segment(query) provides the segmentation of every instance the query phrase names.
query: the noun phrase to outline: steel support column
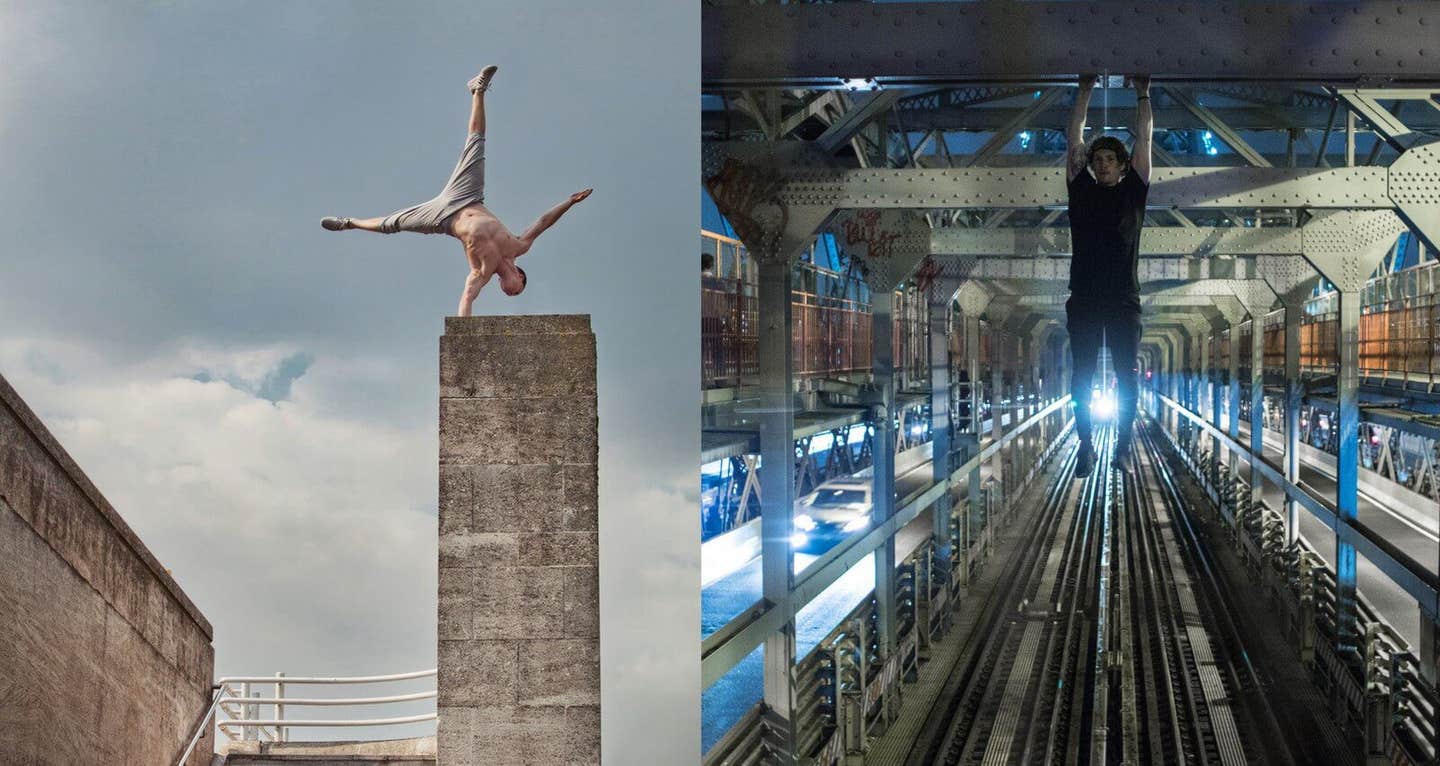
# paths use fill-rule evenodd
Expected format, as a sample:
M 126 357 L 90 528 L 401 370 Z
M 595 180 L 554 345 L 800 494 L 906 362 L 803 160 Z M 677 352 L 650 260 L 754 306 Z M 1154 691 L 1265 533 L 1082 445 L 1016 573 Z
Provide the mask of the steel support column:
M 1284 409 L 1284 473 L 1286 480 L 1294 484 L 1299 482 L 1299 426 L 1300 408 L 1304 391 L 1300 375 L 1300 337 L 1304 304 L 1319 279 L 1302 256 L 1261 256 L 1257 263 L 1258 271 L 1276 294 L 1284 310 Z M 1287 494 L 1285 498 L 1286 538 L 1287 547 L 1295 545 L 1299 537 L 1299 503 Z
M 1301 230 L 1305 259 L 1336 287 L 1339 307 L 1336 391 L 1338 415 L 1338 449 L 1336 475 L 1336 642 L 1338 651 L 1345 655 L 1357 647 L 1357 553 L 1348 533 L 1358 514 L 1358 383 L 1359 325 L 1363 285 L 1389 252 L 1404 226 L 1394 213 L 1344 211 L 1319 214 Z
M 964 459 L 968 459 L 980 450 L 982 420 L 981 416 L 980 375 L 980 321 L 977 313 L 973 316 L 965 316 L 967 368 L 970 385 L 970 405 L 971 421 Z M 965 572 L 961 582 L 968 584 L 969 559 L 976 533 L 974 526 L 981 503 L 981 471 L 978 462 L 967 476 L 967 503 L 962 521 L 964 553 L 962 559 Z
M 1173 333 L 1173 338 L 1170 349 L 1170 361 L 1171 371 L 1168 381 L 1169 389 L 1166 394 L 1174 399 L 1178 394 L 1179 381 L 1183 378 L 1186 361 L 1188 340 L 1183 330 L 1177 326 Z M 1176 417 L 1171 426 L 1177 437 L 1184 421 Z
M 1338 295 L 1339 306 L 1337 391 L 1338 413 L 1338 449 L 1336 473 L 1337 494 L 1336 501 L 1337 515 L 1342 522 L 1355 522 L 1358 517 L 1358 389 L 1359 381 L 1358 360 L 1361 295 L 1359 291 L 1339 290 Z M 1336 530 L 1336 603 L 1337 641 L 1341 649 L 1357 646 L 1357 558 L 1354 546 L 1346 540 L 1342 530 Z
M 1204 416 L 1208 401 L 1208 390 L 1210 383 L 1210 371 L 1212 362 L 1211 353 L 1211 346 L 1208 335 L 1200 332 L 1199 336 L 1200 350 L 1200 370 L 1197 380 L 1197 387 L 1192 401 L 1187 406 Z M 1198 442 L 1203 436 L 1203 432 L 1196 434 L 1194 441 Z
M 872 328 L 872 362 L 873 382 L 869 401 L 874 427 L 872 517 L 874 526 L 882 524 L 893 515 L 894 501 L 895 418 L 896 414 L 893 354 L 893 291 L 889 289 L 871 292 Z M 896 646 L 895 538 L 891 535 L 876 549 L 874 559 L 879 652 L 882 658 L 890 657 Z
M 1249 383 L 1250 403 L 1250 450 L 1252 454 L 1249 477 L 1252 508 L 1263 499 L 1264 478 L 1259 465 L 1264 457 L 1264 395 L 1263 372 L 1264 338 L 1264 319 L 1275 300 L 1275 294 L 1263 280 L 1236 280 L 1231 283 L 1237 297 L 1250 317 L 1251 330 L 1250 377 Z
M 1258 504 L 1263 498 L 1264 479 L 1259 466 L 1264 456 L 1264 430 L 1263 340 L 1264 311 L 1257 308 L 1252 313 L 1251 371 L 1249 384 L 1250 398 L 1250 447 L 1252 455 L 1250 474 L 1250 497 L 1252 504 Z
M 1300 337 L 1303 302 L 1286 298 L 1284 302 L 1285 314 L 1284 342 L 1285 346 L 1285 436 L 1284 471 L 1287 482 L 1298 485 L 1300 464 L 1299 455 L 1299 429 L 1300 409 L 1304 391 L 1300 375 Z M 1286 545 L 1296 545 L 1299 537 L 1299 503 L 1287 494 L 1285 502 L 1286 532 Z
M 929 301 L 929 332 L 931 401 L 932 479 L 936 482 L 947 481 L 951 468 L 950 454 L 952 448 L 950 386 L 950 334 L 951 324 L 950 307 L 953 291 L 942 290 Z M 950 493 L 941 493 L 931 508 L 933 538 L 935 543 L 934 564 L 937 572 L 944 574 L 950 571 L 951 553 L 949 531 L 949 519 L 951 507 Z
M 790 597 L 793 581 L 792 519 L 795 491 L 793 361 L 791 325 L 791 266 L 787 261 L 769 259 L 759 262 L 759 338 L 758 342 L 759 388 L 758 422 L 760 446 L 762 597 L 787 613 L 785 626 L 768 636 L 764 645 L 763 699 L 778 726 L 773 730 L 786 763 L 795 753 L 793 665 L 795 661 L 795 622 Z
M 1230 437 L 1238 442 L 1239 434 L 1240 389 L 1239 382 L 1239 320 L 1232 320 L 1227 331 L 1229 340 L 1227 403 L 1228 409 L 1227 432 Z M 1228 459 L 1229 474 L 1233 478 L 1239 474 L 1239 455 L 1231 454 Z
M 980 333 L 979 318 L 990 302 L 990 294 L 976 282 L 965 282 L 956 293 L 956 299 L 960 307 L 964 321 L 967 374 L 970 384 L 970 420 L 963 458 L 967 459 L 978 452 L 981 438 L 980 389 Z M 969 559 L 976 534 L 974 526 L 980 503 L 980 470 L 978 462 L 967 478 L 967 502 L 961 522 L 962 534 L 962 551 L 955 557 L 961 568 L 961 584 L 968 584 Z
M 1221 426 L 1222 397 L 1227 388 L 1222 384 L 1220 375 L 1221 371 L 1217 368 L 1215 378 L 1212 382 L 1210 402 L 1211 415 L 1210 422 L 1219 430 Z M 1211 445 L 1211 459 L 1210 482 L 1212 487 L 1218 488 L 1218 482 L 1221 475 L 1222 455 L 1221 451 L 1222 447 L 1220 439 L 1212 436 Z M 1213 333 L 1218 337 L 1221 331 L 1217 329 Z M 1233 353 L 1228 356 L 1233 357 Z M 1226 331 L 1228 333 L 1228 324 Z
M 1003 403 L 1005 396 L 1003 357 L 1003 347 L 1008 334 L 1003 331 L 1002 326 L 1009 311 L 1009 306 L 1002 307 L 997 299 L 990 303 L 988 317 L 991 326 L 990 385 L 989 395 L 991 422 L 991 435 L 993 443 L 998 443 L 1002 438 L 1004 429 L 1002 423 L 1005 407 Z M 1003 455 L 1004 449 L 996 451 L 991 461 L 991 476 L 998 486 L 1004 487 L 1010 477 L 1005 476 Z

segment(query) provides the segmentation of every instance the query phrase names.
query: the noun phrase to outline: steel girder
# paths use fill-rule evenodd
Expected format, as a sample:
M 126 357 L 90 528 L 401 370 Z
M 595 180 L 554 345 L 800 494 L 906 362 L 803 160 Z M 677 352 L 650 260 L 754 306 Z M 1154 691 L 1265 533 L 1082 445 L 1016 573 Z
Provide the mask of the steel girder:
M 843 210 L 831 219 L 829 227 L 848 255 L 859 260 L 862 265 L 865 280 L 873 291 L 891 291 L 915 271 L 915 267 L 929 252 L 930 228 L 922 216 L 909 210 L 886 209 Z
M 1305 257 L 1315 269 L 1342 292 L 1359 292 L 1405 227 L 1394 214 L 1384 211 L 1328 211 L 1318 215 L 1304 227 L 1305 235 L 1302 251 Z
M 1430 137 L 1415 131 L 1400 120 L 1398 116 L 1380 105 L 1379 100 L 1419 101 L 1434 105 L 1435 91 L 1430 88 L 1420 89 L 1338 89 L 1335 94 L 1347 108 L 1366 121 L 1378 135 L 1398 152 L 1403 152 L 1413 147 L 1432 141 Z
M 1364 0 L 1353 2 L 1280 2 L 1211 4 L 1165 0 L 1142 3 L 1114 0 L 1088 2 L 828 4 L 802 5 L 731 5 L 702 7 L 701 79 L 707 88 L 753 85 L 823 87 L 844 87 L 857 78 L 887 85 L 975 81 L 1068 80 L 1077 72 L 1140 72 L 1196 80 L 1288 80 L 1343 82 L 1440 80 L 1440 56 L 1434 55 L 1434 31 L 1440 28 L 1440 6 L 1421 0 Z M 1163 37 L 1164 45 L 1136 44 Z
M 1257 228 L 1223 227 L 1152 227 L 1142 229 L 1140 249 L 1143 256 L 1157 256 L 1297 254 L 1302 252 L 1301 229 L 1279 227 Z M 970 229 L 953 227 L 933 230 L 930 243 L 931 253 L 937 255 L 1068 255 L 1072 253 L 1069 227 L 990 229 Z
M 1067 203 L 1063 168 L 880 169 L 798 168 L 779 171 L 787 178 L 777 195 L 779 203 L 790 207 L 869 208 L 975 208 L 1008 209 L 1063 208 Z M 1396 206 L 1388 194 L 1390 168 L 1358 167 L 1325 170 L 1309 168 L 1154 168 L 1149 199 L 1149 208 L 1292 208 L 1389 209 Z
M 1434 143 L 1406 150 L 1388 169 L 1388 194 L 1396 205 L 1396 212 L 1423 241 L 1432 252 L 1440 251 L 1440 171 L 1440 144 Z
M 1143 291 L 1152 283 L 1161 282 L 1240 278 L 1254 278 L 1255 272 L 1253 260 L 1241 258 L 1142 258 L 1139 263 L 1138 272 Z M 971 259 L 965 275 L 972 279 L 1003 280 L 1017 280 L 1051 284 L 1058 287 L 1069 280 L 1070 258 L 989 257 Z

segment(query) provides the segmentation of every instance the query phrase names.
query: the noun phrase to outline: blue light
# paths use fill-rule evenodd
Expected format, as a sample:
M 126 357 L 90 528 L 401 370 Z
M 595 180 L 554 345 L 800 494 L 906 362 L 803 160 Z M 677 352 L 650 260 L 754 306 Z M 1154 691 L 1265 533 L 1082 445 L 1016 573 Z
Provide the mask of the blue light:
M 1023 131 L 1019 134 L 1020 148 L 1022 150 L 1028 149 L 1032 140 L 1032 134 L 1028 131 Z
M 1213 144 L 1214 138 L 1212 131 L 1206 131 L 1201 134 L 1204 152 L 1208 155 L 1213 156 L 1218 155 L 1218 148 Z

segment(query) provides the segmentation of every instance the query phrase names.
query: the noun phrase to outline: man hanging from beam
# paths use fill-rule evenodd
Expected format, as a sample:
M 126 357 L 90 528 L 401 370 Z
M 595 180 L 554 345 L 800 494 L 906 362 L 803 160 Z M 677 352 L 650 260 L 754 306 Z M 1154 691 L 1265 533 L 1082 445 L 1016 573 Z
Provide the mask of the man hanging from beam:
M 526 273 L 515 265 L 515 260 L 529 251 L 537 237 L 556 222 L 566 211 L 589 196 L 593 190 L 587 189 L 574 194 L 543 214 L 518 236 L 510 232 L 484 204 L 485 94 L 498 68 L 491 64 L 467 83 L 472 96 L 467 141 L 451 177 L 439 195 L 428 201 L 383 217 L 363 219 L 327 217 L 320 222 L 323 228 L 333 231 L 356 229 L 387 234 L 402 231 L 430 234 L 446 234 L 459 240 L 463 245 L 470 267 L 458 308 L 458 316 L 470 316 L 474 300 L 492 277 L 499 276 L 501 290 L 509 296 L 519 295 L 527 285 Z
M 1065 306 L 1072 357 L 1072 394 L 1080 446 L 1075 477 L 1082 478 L 1092 473 L 1096 457 L 1092 442 L 1092 382 L 1102 341 L 1110 350 L 1116 375 L 1117 436 L 1113 464 L 1122 469 L 1128 464 L 1137 393 L 1136 357 L 1141 328 L 1138 274 L 1139 244 L 1150 180 L 1153 119 L 1149 98 L 1149 76 L 1134 76 L 1133 81 L 1137 102 L 1133 155 L 1118 138 L 1102 134 L 1087 145 L 1083 138 L 1090 98 L 1097 77 L 1083 74 L 1067 131 L 1067 184 L 1072 245 L 1070 296 Z

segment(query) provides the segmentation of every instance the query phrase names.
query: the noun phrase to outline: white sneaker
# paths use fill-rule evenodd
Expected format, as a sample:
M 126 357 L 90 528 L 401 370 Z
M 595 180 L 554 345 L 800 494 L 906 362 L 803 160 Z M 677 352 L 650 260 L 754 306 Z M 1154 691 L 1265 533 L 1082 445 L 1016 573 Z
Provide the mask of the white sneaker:
M 498 70 L 498 66 L 494 65 L 490 65 L 483 68 L 478 75 L 471 79 L 466 85 L 472 94 L 478 91 L 485 91 L 489 89 L 490 82 L 495 74 Z

